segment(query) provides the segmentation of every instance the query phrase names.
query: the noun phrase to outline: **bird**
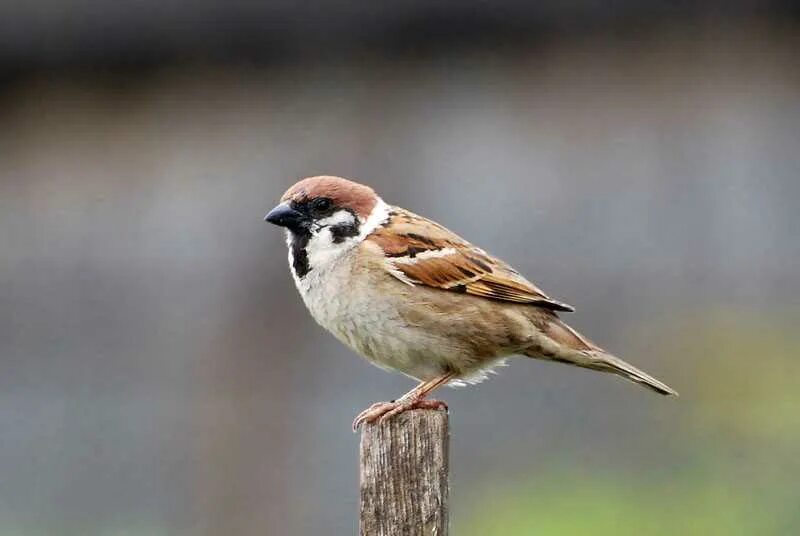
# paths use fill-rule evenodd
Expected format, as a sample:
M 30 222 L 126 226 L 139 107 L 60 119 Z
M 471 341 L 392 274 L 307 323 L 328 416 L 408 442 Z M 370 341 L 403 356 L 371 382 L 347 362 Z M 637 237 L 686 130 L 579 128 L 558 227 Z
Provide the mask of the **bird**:
M 487 373 L 511 356 L 530 357 L 615 374 L 664 395 L 678 396 L 676 390 L 605 350 L 562 321 L 558 314 L 575 311 L 571 306 L 548 295 L 504 261 L 475 246 L 438 223 L 400 207 L 387 204 L 371 187 L 338 176 L 313 176 L 301 180 L 289 188 L 264 220 L 285 229 L 290 271 L 302 299 L 314 320 L 347 346 L 380 368 L 401 372 L 420 383 L 398 399 L 373 404 L 355 417 L 353 431 L 366 423 L 380 422 L 413 408 L 447 409 L 446 403 L 426 397 L 439 386 L 478 383 L 487 377 Z

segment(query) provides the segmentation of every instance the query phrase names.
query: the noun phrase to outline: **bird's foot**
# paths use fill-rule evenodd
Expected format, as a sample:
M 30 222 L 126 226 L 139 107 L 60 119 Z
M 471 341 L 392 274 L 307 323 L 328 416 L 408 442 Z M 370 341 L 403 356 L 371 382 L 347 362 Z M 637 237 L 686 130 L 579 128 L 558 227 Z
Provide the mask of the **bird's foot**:
M 354 420 L 352 426 L 354 432 L 358 430 L 362 424 L 367 423 L 371 424 L 377 422 L 382 422 L 389 419 L 394 416 L 409 410 L 416 409 L 431 409 L 438 410 L 442 409 L 447 410 L 448 408 L 445 402 L 439 400 L 417 399 L 410 399 L 404 400 L 402 398 L 396 401 L 386 402 L 378 402 L 361 412 Z

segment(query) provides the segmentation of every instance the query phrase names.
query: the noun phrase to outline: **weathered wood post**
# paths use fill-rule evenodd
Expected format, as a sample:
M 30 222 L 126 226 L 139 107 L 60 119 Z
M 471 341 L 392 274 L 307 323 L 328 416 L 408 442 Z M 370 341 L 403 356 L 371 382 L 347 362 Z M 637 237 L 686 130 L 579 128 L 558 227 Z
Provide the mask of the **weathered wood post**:
M 448 461 L 449 433 L 448 416 L 445 410 L 420 409 L 405 412 L 382 423 L 363 426 L 360 445 L 360 536 L 446 536 L 448 532 Z

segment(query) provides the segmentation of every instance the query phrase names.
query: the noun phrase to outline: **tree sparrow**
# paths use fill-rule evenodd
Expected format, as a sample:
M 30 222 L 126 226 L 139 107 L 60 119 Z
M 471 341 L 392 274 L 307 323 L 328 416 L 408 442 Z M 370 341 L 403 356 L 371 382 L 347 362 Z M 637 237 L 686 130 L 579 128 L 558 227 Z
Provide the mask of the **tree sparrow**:
M 399 371 L 422 382 L 396 401 L 376 403 L 354 418 L 354 430 L 364 423 L 382 420 L 412 408 L 446 408 L 442 402 L 425 399 L 426 395 L 443 384 L 479 383 L 490 369 L 514 354 L 564 363 L 616 374 L 665 395 L 678 395 L 672 388 L 602 349 L 560 320 L 556 312 L 573 312 L 573 307 L 551 298 L 506 263 L 490 255 L 436 223 L 401 208 L 386 204 L 370 187 L 331 175 L 302 179 L 284 194 L 280 203 L 266 215 L 265 220 L 286 229 L 291 272 L 302 299 L 316 321 L 352 349 L 380 368 Z

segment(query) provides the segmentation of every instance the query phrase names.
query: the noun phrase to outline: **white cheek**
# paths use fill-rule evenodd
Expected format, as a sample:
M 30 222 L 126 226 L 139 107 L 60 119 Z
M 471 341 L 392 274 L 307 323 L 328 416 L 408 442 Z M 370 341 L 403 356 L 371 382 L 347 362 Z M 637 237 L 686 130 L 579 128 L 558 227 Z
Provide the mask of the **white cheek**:
M 356 236 L 347 238 L 337 243 L 333 241 L 330 227 L 345 224 L 351 224 L 356 222 L 356 217 L 349 210 L 340 210 L 328 217 L 318 221 L 312 228 L 312 235 L 305 248 L 311 270 L 301 281 L 292 269 L 292 274 L 298 286 L 301 290 L 311 284 L 310 281 L 327 272 L 335 265 L 337 260 L 345 253 L 360 242 L 370 233 L 388 218 L 390 208 L 379 198 L 370 215 L 360 226 L 360 233 Z M 289 247 L 289 265 L 293 264 L 292 246 L 293 235 L 287 231 L 286 236 Z
M 346 210 L 337 210 L 335 213 L 328 217 L 320 220 L 316 222 L 319 227 L 332 226 L 343 224 L 351 224 L 355 223 L 355 216 L 350 212 Z
M 330 216 L 317 221 L 306 249 L 308 256 L 309 264 L 313 269 L 323 269 L 331 263 L 338 257 L 353 246 L 356 241 L 352 238 L 346 239 L 334 244 L 331 228 L 338 225 L 349 224 L 354 224 L 356 220 L 354 215 L 349 210 L 339 210 Z
M 331 231 L 329 227 L 325 227 L 311 236 L 306 249 L 308 256 L 309 265 L 314 269 L 321 269 L 327 266 L 345 251 L 350 248 L 352 244 L 350 240 L 346 240 L 338 244 L 333 242 Z

